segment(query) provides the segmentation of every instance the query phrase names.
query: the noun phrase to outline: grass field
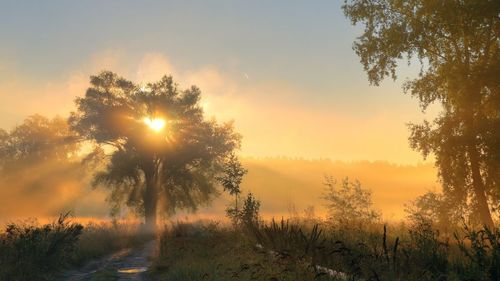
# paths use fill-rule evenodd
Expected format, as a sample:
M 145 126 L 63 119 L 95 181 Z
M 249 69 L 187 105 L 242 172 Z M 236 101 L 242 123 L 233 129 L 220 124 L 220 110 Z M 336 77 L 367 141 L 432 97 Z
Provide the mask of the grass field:
M 159 236 L 159 253 L 148 273 L 155 280 L 165 281 L 198 280 L 367 280 L 500 280 L 500 230 L 474 229 L 465 224 L 453 233 L 441 233 L 425 221 L 415 222 L 410 225 L 385 225 L 379 222 L 350 223 L 341 225 L 315 219 L 296 219 L 231 225 L 211 221 L 188 223 L 177 222 L 166 226 Z M 0 280 L 18 281 L 33 280 L 55 280 L 58 273 L 66 268 L 83 264 L 89 260 L 101 257 L 120 249 L 139 245 L 153 237 L 138 232 L 137 226 L 122 224 L 90 224 L 86 226 L 71 222 L 64 216 L 57 221 L 47 225 L 25 224 L 10 224 L 0 236 Z M 104 268 L 92 276 L 93 281 L 118 280 L 116 270 Z
M 443 235 L 424 223 L 410 227 L 400 226 L 386 226 L 376 223 L 353 226 L 334 226 L 321 222 L 296 222 L 279 221 L 241 227 L 223 226 L 213 222 L 207 223 L 177 223 L 166 229 L 160 237 L 160 253 L 151 271 L 152 275 L 158 280 L 413 280 L 500 280 L 500 231 L 492 232 L 488 230 L 471 230 L 466 227 L 458 230 L 455 235 Z
M 240 232 L 230 228 L 219 227 L 215 224 L 178 224 L 164 232 L 160 238 L 160 255 L 152 270 L 152 274 L 159 280 L 274 280 L 313 280 L 316 275 L 308 263 L 302 260 L 292 259 L 276 256 L 268 253 L 263 249 L 257 247 L 249 237 Z

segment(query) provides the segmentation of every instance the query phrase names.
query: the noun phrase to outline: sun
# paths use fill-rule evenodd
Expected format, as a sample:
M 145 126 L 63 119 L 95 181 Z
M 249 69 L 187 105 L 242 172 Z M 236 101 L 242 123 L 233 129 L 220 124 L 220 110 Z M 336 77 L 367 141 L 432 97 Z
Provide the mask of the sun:
M 153 118 L 145 117 L 143 120 L 144 123 L 151 129 L 156 132 L 158 132 L 162 130 L 165 126 L 166 125 L 166 121 L 164 119 L 158 118 Z

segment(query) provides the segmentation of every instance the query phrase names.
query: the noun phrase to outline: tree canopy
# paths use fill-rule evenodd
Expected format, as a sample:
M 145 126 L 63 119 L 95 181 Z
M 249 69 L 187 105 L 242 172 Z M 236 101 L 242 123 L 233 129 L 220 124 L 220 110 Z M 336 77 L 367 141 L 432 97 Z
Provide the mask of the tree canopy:
M 500 75 L 500 2 L 491 0 L 477 1 L 451 0 L 447 1 L 415 0 L 404 1 L 399 0 L 348 0 L 342 8 L 353 24 L 362 23 L 364 31 L 354 44 L 354 50 L 358 54 L 372 84 L 378 85 L 380 81 L 389 76 L 395 79 L 398 65 L 406 58 L 409 64 L 415 63 L 415 58 L 419 60 L 420 71 L 417 77 L 404 83 L 404 90 L 419 100 L 423 112 L 431 103 L 439 103 L 442 107 L 441 114 L 433 121 L 410 125 L 411 134 L 410 141 L 412 147 L 422 152 L 424 156 L 434 154 L 445 194 L 453 199 L 456 204 L 468 204 L 477 210 L 476 215 L 482 223 L 493 225 L 490 209 L 497 210 L 500 199 Z
M 51 161 L 65 162 L 76 158 L 79 149 L 79 145 L 74 134 L 70 129 L 66 120 L 61 117 L 56 117 L 52 119 L 39 115 L 32 115 L 25 119 L 24 122 L 9 131 L 0 129 L 0 168 L 11 172 L 21 166 L 34 165 Z
M 61 117 L 48 118 L 40 115 L 33 115 L 28 117 L 21 123 L 8 131 L 0 130 L 0 197 L 10 199 L 0 204 L 0 213 L 5 216 L 9 215 L 26 214 L 34 210 L 40 215 L 55 215 L 62 212 L 67 212 L 78 195 L 80 188 L 88 183 L 86 171 L 80 161 L 80 146 L 75 135 L 70 129 L 66 119 Z
M 71 114 L 70 121 L 71 125 L 81 138 L 93 142 L 98 148 L 99 153 L 108 155 L 109 159 L 106 169 L 95 176 L 95 184 L 103 184 L 112 188 L 111 199 L 117 205 L 124 203 L 145 215 L 147 224 L 154 225 L 156 220 L 157 206 L 159 201 L 159 211 L 172 214 L 179 209 L 188 209 L 195 210 L 199 204 L 208 202 L 217 192 L 218 179 L 224 171 L 224 166 L 227 160 L 240 145 L 240 135 L 234 132 L 232 123 L 219 124 L 214 120 L 206 120 L 200 105 L 201 91 L 194 86 L 181 91 L 171 76 L 164 76 L 161 80 L 141 86 L 110 72 L 106 71 L 91 77 L 91 85 L 84 97 L 76 99 L 77 110 Z

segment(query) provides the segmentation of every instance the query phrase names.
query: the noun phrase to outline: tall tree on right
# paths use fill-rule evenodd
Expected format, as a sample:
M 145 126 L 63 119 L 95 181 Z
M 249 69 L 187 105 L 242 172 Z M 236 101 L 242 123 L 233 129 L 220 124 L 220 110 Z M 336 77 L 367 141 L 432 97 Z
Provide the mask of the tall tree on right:
M 483 225 L 494 226 L 491 213 L 499 207 L 500 197 L 500 55 L 499 51 L 500 37 L 500 2 L 493 0 L 472 1 L 460 0 L 435 1 L 429 0 L 345 0 L 343 7 L 344 12 L 354 25 L 360 23 L 364 26 L 364 32 L 355 42 L 353 48 L 360 58 L 371 84 L 377 85 L 388 76 L 396 80 L 397 65 L 402 62 L 414 63 L 418 59 L 421 69 L 417 77 L 404 83 L 404 90 L 419 99 L 423 112 L 431 103 L 441 103 L 442 111 L 434 121 L 410 125 L 411 134 L 410 141 L 412 148 L 420 151 L 425 157 L 434 153 L 444 193 L 461 205 L 471 201 Z

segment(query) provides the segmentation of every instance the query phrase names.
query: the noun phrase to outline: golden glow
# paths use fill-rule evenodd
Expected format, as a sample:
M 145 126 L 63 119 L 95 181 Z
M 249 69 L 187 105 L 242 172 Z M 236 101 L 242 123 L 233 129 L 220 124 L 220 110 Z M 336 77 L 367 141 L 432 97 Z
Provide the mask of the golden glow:
M 166 121 L 164 119 L 158 118 L 153 118 L 145 117 L 143 120 L 144 123 L 151 129 L 157 132 L 161 131 L 165 126 L 166 125 Z

